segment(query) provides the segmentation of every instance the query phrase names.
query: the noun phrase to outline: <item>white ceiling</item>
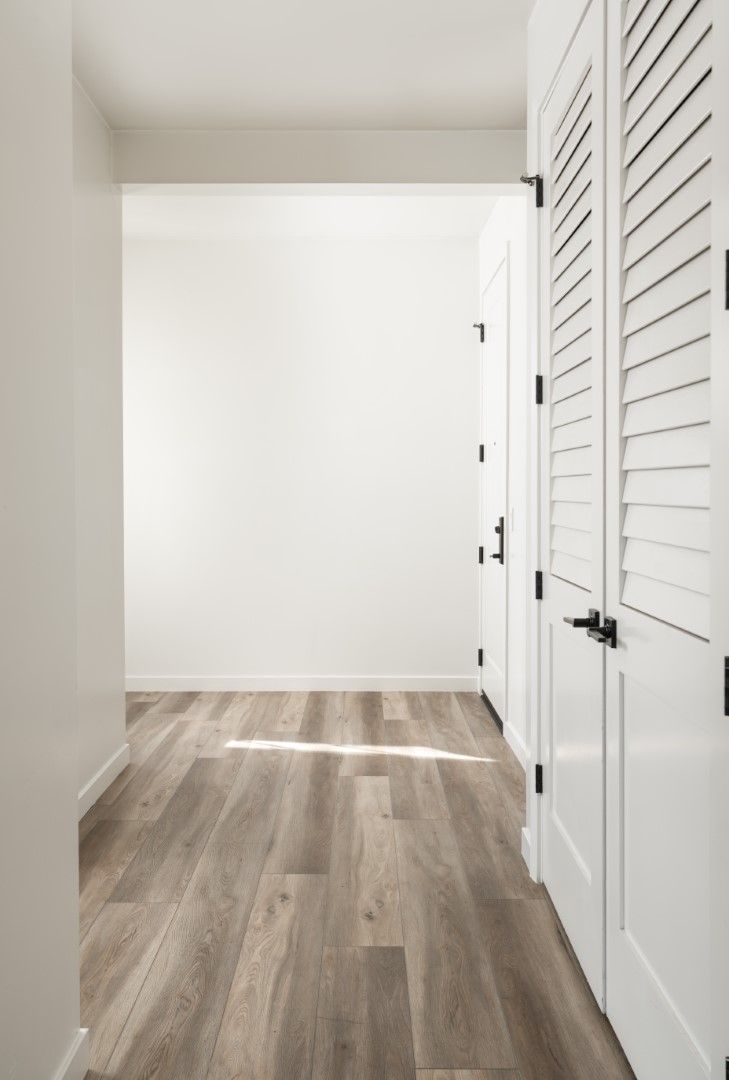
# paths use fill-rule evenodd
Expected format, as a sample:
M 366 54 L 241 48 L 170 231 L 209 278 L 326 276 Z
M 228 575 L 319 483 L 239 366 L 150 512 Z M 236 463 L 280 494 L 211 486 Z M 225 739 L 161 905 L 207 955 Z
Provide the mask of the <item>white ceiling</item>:
M 74 0 L 74 67 L 77 76 L 113 128 L 376 129 L 517 129 L 525 127 L 526 22 L 535 0 L 201 0 Z
M 170 194 L 168 188 L 161 188 L 159 193 L 125 193 L 123 213 L 125 237 L 188 238 L 221 239 L 263 237 L 369 237 L 415 239 L 427 237 L 478 237 L 496 201 L 494 195 L 461 195 L 303 194 L 262 194 L 257 186 L 255 194 L 222 193 L 216 186 L 201 185 L 195 194 Z

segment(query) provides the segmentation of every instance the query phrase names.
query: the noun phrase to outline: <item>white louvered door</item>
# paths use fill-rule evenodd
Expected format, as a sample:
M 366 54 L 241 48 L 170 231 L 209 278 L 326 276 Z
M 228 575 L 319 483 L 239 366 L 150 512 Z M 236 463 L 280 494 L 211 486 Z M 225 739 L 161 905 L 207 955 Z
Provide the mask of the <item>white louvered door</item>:
M 542 877 L 598 1002 L 604 1001 L 604 651 L 594 646 L 583 629 L 567 624 L 566 618 L 586 619 L 590 609 L 603 610 L 604 555 L 603 538 L 604 217 L 604 68 L 604 7 L 600 0 L 592 0 L 540 115 L 540 151 L 544 177 L 544 208 L 540 215 L 540 356 L 544 401 L 540 414 L 542 601 L 540 605 L 541 674 L 541 756 L 545 790 L 541 801 Z
M 698 1080 L 709 1075 L 710 1013 L 709 857 L 710 675 L 709 663 L 710 431 L 710 325 L 712 0 L 621 0 L 608 6 L 607 116 L 606 557 L 606 613 L 617 620 L 617 649 L 605 648 L 607 751 L 607 1012 L 639 1078 L 647 1080 Z

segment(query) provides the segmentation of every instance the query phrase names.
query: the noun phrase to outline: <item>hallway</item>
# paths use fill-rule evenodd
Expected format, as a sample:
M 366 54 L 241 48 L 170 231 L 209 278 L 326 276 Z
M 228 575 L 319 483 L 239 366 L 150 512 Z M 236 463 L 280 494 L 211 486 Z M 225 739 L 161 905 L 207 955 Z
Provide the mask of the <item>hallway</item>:
M 363 1078 L 441 1080 L 545 1080 L 549 1078 L 619 1078 L 633 1075 L 568 950 L 544 890 L 530 881 L 519 850 L 524 808 L 524 773 L 475 693 L 272 693 L 128 694 L 129 765 L 81 822 L 82 1023 L 91 1029 L 91 1078 L 142 1078 Z

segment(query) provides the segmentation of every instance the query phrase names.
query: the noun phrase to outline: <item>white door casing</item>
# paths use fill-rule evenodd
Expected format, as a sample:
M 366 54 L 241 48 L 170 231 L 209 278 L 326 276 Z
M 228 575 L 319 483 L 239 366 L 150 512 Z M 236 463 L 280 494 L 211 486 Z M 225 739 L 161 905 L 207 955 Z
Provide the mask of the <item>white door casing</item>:
M 587 619 L 591 609 L 604 613 L 603 381 L 604 363 L 604 167 L 603 134 L 604 92 L 604 3 L 594 0 L 587 9 L 541 109 L 539 123 L 544 195 L 540 226 L 540 369 L 543 379 L 543 405 L 540 411 L 540 533 L 543 598 L 540 604 L 540 724 L 544 790 L 541 807 L 542 876 L 598 1003 L 604 998 L 604 650 L 588 637 L 586 628 L 566 624 L 566 618 Z
M 729 4 L 714 2 L 712 11 L 713 93 L 712 189 L 711 410 L 711 625 L 710 632 L 711 672 L 710 725 L 712 752 L 711 757 L 709 833 L 710 854 L 710 889 L 709 922 L 711 934 L 711 1056 L 713 1080 L 724 1080 L 729 1049 L 729 851 L 729 704 L 726 700 L 726 659 L 729 655 L 729 445 L 729 304 L 727 300 L 727 254 L 729 247 L 729 62 Z
M 484 460 L 481 472 L 481 534 L 483 549 L 480 608 L 482 653 L 482 665 L 480 671 L 480 689 L 486 696 L 503 723 L 507 718 L 507 667 L 508 527 L 507 523 L 509 335 L 509 266 L 508 245 L 505 245 L 502 258 L 483 292 L 481 316 L 484 326 L 484 341 L 481 351 L 481 424 Z
M 631 0 L 608 5 L 607 121 L 606 438 L 606 612 L 617 620 L 617 647 L 606 651 L 607 811 L 607 1013 L 639 1078 L 646 1080 L 699 1080 L 710 1075 L 709 796 L 712 691 L 709 636 L 711 138 L 712 63 L 711 0 Z

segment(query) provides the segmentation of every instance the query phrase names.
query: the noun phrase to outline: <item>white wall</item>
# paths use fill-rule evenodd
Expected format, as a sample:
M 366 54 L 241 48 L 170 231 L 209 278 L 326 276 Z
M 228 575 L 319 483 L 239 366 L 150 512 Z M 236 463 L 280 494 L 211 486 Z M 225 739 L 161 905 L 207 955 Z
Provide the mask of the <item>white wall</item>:
M 327 235 L 210 237 L 126 236 L 124 252 L 125 484 L 127 669 L 133 687 L 310 686 L 476 686 L 478 341 L 471 327 L 478 309 L 477 230 L 470 237 L 354 236 L 366 202 L 343 199 Z M 289 231 L 297 232 L 295 203 L 277 199 Z
M 76 441 L 77 700 L 79 731 L 79 817 L 83 814 L 127 763 L 130 754 L 125 736 L 124 661 L 121 300 L 121 193 L 111 181 L 111 132 L 79 84 L 73 84 L 74 200 L 73 204 L 75 421 Z
M 525 766 L 529 755 L 529 605 L 534 602 L 528 570 L 529 511 L 528 502 L 528 460 L 533 418 L 533 404 L 527 370 L 526 199 L 521 197 L 501 197 L 497 202 L 480 237 L 479 246 L 479 271 L 481 291 L 485 290 L 508 245 L 509 271 L 509 367 L 508 390 L 508 479 L 507 549 L 508 555 L 507 599 L 507 698 L 504 734 Z
M 83 1039 L 79 1032 L 77 825 L 78 762 L 75 705 L 75 605 L 72 308 L 71 11 L 65 0 L 5 0 L 0 7 L 0 128 L 3 134 L 3 160 L 0 172 L 0 355 L 0 468 L 2 556 L 0 563 L 0 710 L 3 742 L 0 758 L 0 820 L 2 824 L 2 884 L 0 888 L 0 1073 L 14 1080 L 44 1080 L 59 1076 L 81 1079 L 85 1069 Z

